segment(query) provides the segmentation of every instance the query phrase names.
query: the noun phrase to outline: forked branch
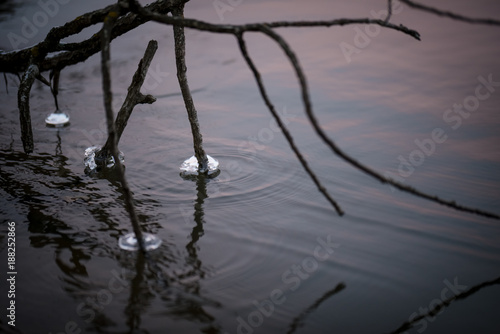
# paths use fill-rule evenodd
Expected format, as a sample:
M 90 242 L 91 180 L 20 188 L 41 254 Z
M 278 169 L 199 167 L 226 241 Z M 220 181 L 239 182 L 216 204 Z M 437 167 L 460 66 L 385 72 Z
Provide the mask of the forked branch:
M 434 202 L 457 210 L 472 213 L 490 218 L 500 219 L 500 215 L 493 213 L 459 204 L 452 200 L 445 200 L 435 195 L 431 195 L 404 184 L 398 182 L 392 179 L 384 177 L 384 176 L 353 158 L 346 153 L 336 145 L 334 141 L 330 139 L 320 126 L 318 121 L 313 112 L 308 90 L 306 78 L 297 58 L 294 52 L 282 37 L 266 26 L 262 26 L 261 31 L 277 42 L 288 58 L 294 69 L 300 85 L 302 98 L 306 114 L 316 133 L 322 140 L 335 154 L 354 167 L 385 184 L 389 184 L 400 190 L 411 194 Z
M 352 24 L 377 24 L 384 27 L 400 31 L 409 35 L 417 39 L 421 39 L 419 33 L 402 25 L 395 25 L 387 21 L 389 17 L 384 20 L 360 19 L 341 19 L 329 21 L 317 21 L 309 22 L 305 21 L 295 22 L 283 22 L 263 23 L 239 25 L 221 25 L 213 24 L 191 19 L 185 19 L 181 17 L 174 17 L 155 13 L 143 7 L 135 0 L 129 0 L 130 10 L 143 16 L 150 20 L 170 25 L 187 27 L 199 30 L 221 33 L 227 33 L 235 35 L 237 38 L 243 33 L 249 31 L 254 31 L 261 32 L 267 35 L 277 43 L 282 49 L 290 61 L 293 67 L 300 84 L 301 94 L 306 114 L 316 133 L 327 146 L 338 156 L 348 163 L 361 171 L 385 184 L 389 184 L 400 190 L 431 201 L 460 211 L 467 212 L 495 219 L 500 219 L 498 214 L 459 204 L 452 200 L 445 200 L 435 195 L 428 194 L 412 187 L 398 182 L 384 176 L 353 158 L 340 149 L 326 134 L 320 126 L 313 112 L 309 95 L 306 78 L 295 54 L 285 40 L 272 29 L 278 27 L 287 27 L 326 26 Z M 393 5 L 389 1 L 387 5 Z
M 96 162 L 98 162 L 102 165 L 106 165 L 114 144 L 115 139 L 117 146 L 133 110 L 136 105 L 141 104 L 152 104 L 157 100 L 151 95 L 143 95 L 140 91 L 143 84 L 152 60 L 158 47 L 157 41 L 153 40 L 149 42 L 144 55 L 140 62 L 129 87 L 127 95 L 118 113 L 114 124 L 115 130 L 115 136 L 109 135 L 105 144 L 96 155 Z

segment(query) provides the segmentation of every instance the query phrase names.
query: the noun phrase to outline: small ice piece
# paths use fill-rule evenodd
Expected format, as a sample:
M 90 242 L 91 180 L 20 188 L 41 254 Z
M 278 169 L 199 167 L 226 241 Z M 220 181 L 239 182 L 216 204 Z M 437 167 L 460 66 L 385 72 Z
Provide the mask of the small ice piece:
M 119 247 L 124 250 L 135 251 L 139 249 L 138 241 L 134 233 L 129 233 L 119 238 Z M 145 249 L 147 251 L 151 251 L 157 249 L 161 245 L 162 241 L 160 238 L 155 235 L 148 233 L 142 233 Z
M 188 159 L 184 161 L 180 167 L 181 173 L 184 175 L 198 175 L 198 162 L 197 157 L 193 156 Z M 219 170 L 219 162 L 215 159 L 209 155 L 207 155 L 208 163 L 208 175 L 211 175 L 218 172 Z
M 70 119 L 69 115 L 59 110 L 57 110 L 53 113 L 52 113 L 46 117 L 45 121 L 47 126 L 57 127 L 61 127 L 65 126 L 69 124 Z
M 94 171 L 97 167 L 97 163 L 95 161 L 95 155 L 101 148 L 101 146 L 93 146 L 86 149 L 84 155 L 84 164 L 86 168 L 90 171 Z M 114 166 L 115 165 L 115 161 L 113 156 L 110 156 L 107 161 L 107 163 L 106 167 L 110 168 Z M 124 156 L 123 152 L 119 151 L 119 158 L 121 163 L 123 164 L 124 162 Z

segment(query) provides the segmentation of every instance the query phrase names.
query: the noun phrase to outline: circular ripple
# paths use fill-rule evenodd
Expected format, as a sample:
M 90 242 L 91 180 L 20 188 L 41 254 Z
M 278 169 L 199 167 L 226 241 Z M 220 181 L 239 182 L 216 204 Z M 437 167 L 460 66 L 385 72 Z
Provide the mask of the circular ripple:
M 208 188 L 208 196 L 214 199 L 217 205 L 231 205 L 238 202 L 250 205 L 258 204 L 258 206 L 272 206 L 296 196 L 303 183 L 300 165 L 293 160 L 293 156 L 278 152 L 259 152 L 253 155 L 246 154 L 232 148 L 228 148 L 218 155 L 221 173 Z

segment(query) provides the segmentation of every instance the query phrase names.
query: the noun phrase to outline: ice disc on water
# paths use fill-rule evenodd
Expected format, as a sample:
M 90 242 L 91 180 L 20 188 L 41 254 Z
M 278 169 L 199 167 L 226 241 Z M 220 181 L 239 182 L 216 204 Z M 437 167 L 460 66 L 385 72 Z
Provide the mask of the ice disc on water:
M 129 233 L 119 238 L 119 248 L 130 251 L 134 251 L 139 249 L 138 241 L 134 233 Z M 145 250 L 149 251 L 157 249 L 161 245 L 162 241 L 160 238 L 155 235 L 147 233 L 143 233 L 143 238 Z
M 101 146 L 94 146 L 90 147 L 85 150 L 84 159 L 84 164 L 86 168 L 89 171 L 94 171 L 97 167 L 97 165 L 95 161 L 95 155 L 101 148 Z M 110 156 L 107 161 L 107 167 L 109 168 L 114 166 L 115 162 L 114 157 Z M 119 151 L 119 158 L 121 163 L 124 163 L 124 156 L 123 152 Z
M 180 167 L 181 173 L 183 175 L 198 175 L 198 162 L 197 157 L 193 156 L 188 159 L 184 161 Z M 216 174 L 219 170 L 219 162 L 215 159 L 209 155 L 207 155 L 208 163 L 208 175 Z
M 58 127 L 62 127 L 69 124 L 70 119 L 69 115 L 65 113 L 58 110 L 57 111 L 47 116 L 45 120 L 47 126 Z

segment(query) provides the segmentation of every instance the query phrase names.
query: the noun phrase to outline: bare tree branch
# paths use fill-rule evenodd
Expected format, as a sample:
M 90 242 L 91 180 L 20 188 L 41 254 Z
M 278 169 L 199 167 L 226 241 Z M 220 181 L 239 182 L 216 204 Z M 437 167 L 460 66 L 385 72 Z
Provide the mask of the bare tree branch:
M 37 65 L 31 64 L 27 69 L 21 79 L 18 92 L 18 106 L 20 114 L 21 137 L 22 139 L 24 151 L 26 153 L 32 153 L 34 148 L 32 128 L 31 124 L 30 107 L 29 103 L 31 88 L 33 83 L 35 79 L 39 74 L 39 69 Z
M 399 0 L 404 3 L 410 7 L 427 12 L 432 13 L 439 16 L 446 17 L 453 19 L 473 24 L 496 25 L 500 25 L 500 20 L 495 19 L 483 18 L 473 18 L 467 17 L 463 15 L 454 13 L 449 11 L 445 11 L 428 6 L 409 0 Z
M 142 232 L 139 223 L 137 215 L 134 208 L 132 195 L 126 179 L 123 166 L 119 158 L 119 152 L 117 146 L 117 139 L 116 130 L 114 125 L 114 121 L 112 106 L 111 76 L 110 69 L 110 51 L 111 31 L 116 20 L 119 14 L 120 6 L 116 4 L 109 12 L 105 18 L 102 30 L 101 49 L 101 59 L 104 99 L 104 104 L 106 115 L 108 134 L 112 141 L 111 150 L 117 168 L 116 168 L 124 193 L 126 207 L 130 217 L 134 233 L 136 237 L 140 251 L 146 253 Z
M 109 35 L 109 39 L 119 35 L 146 21 L 150 20 L 179 27 L 186 27 L 206 31 L 232 34 L 237 37 L 248 31 L 262 32 L 277 42 L 281 47 L 291 62 L 300 84 L 302 97 L 306 113 L 313 127 L 320 138 L 331 148 L 334 153 L 353 166 L 383 183 L 389 184 L 400 190 L 455 209 L 461 211 L 472 213 L 495 219 L 500 219 L 498 214 L 493 213 L 457 204 L 455 201 L 445 200 L 433 195 L 428 194 L 384 176 L 354 159 L 340 149 L 322 130 L 312 110 L 305 76 L 293 51 L 283 39 L 270 28 L 283 27 L 303 27 L 343 25 L 350 24 L 377 24 L 383 27 L 400 31 L 419 40 L 419 33 L 402 25 L 395 25 L 388 22 L 392 9 L 392 1 L 388 0 L 389 11 L 386 20 L 360 19 L 340 19 L 325 21 L 278 22 L 235 25 L 212 24 L 196 20 L 183 18 L 182 10 L 185 0 L 158 1 L 146 7 L 142 7 L 136 0 L 128 0 L 128 8 L 124 9 L 123 5 L 127 0 L 120 1 L 122 13 L 118 13 L 115 19 L 116 23 Z M 83 42 L 75 44 L 60 44 L 58 40 L 72 33 L 54 28 L 43 42 L 34 47 L 10 53 L 0 53 L 0 71 L 17 55 L 23 64 L 17 68 L 24 68 L 29 64 L 25 61 L 26 55 L 34 55 L 39 61 L 40 69 L 55 68 L 80 61 L 96 51 L 96 45 L 104 31 Z M 184 50 L 178 47 L 184 39 L 180 29 L 174 29 L 176 37 L 176 52 L 178 64 L 178 76 L 185 101 L 191 101 L 187 81 L 183 84 L 183 76 L 185 79 L 185 65 L 182 60 Z M 89 13 L 83 24 L 71 22 L 64 26 L 75 31 L 80 31 L 84 25 L 93 24 L 100 18 L 107 17 L 104 10 Z M 407 5 L 459 19 L 465 19 L 459 15 L 434 10 L 407 0 L 402 0 Z M 65 49 L 71 50 L 52 57 L 46 57 L 51 51 L 60 51 Z M 473 19 L 474 23 L 495 24 L 496 20 L 479 20 Z M 203 151 L 198 150 L 198 161 L 205 161 L 202 157 L 206 157 Z M 175 12 L 180 15 L 172 16 L 165 15 L 161 12 Z M 88 47 L 84 52 L 78 48 L 83 46 Z M 188 110 L 195 111 L 193 104 Z M 201 143 L 201 133 L 199 139 L 195 140 L 195 147 L 197 140 Z M 127 11 L 133 12 L 121 17 Z M 465 18 L 468 23 L 471 19 Z M 26 107 L 24 112 L 26 116 Z
M 107 14 L 113 5 L 80 16 L 60 27 L 52 28 L 43 41 L 34 46 L 19 50 L 7 52 L 0 52 L 0 72 L 13 73 L 24 72 L 29 64 L 32 56 L 36 55 L 37 62 L 40 72 L 52 69 L 57 67 L 61 69 L 67 66 L 81 62 L 100 51 L 100 33 L 96 34 L 88 39 L 77 43 L 60 43 L 60 39 L 79 33 L 85 28 L 101 22 Z M 272 28 L 285 27 L 315 27 L 322 26 L 327 27 L 354 24 L 375 24 L 407 34 L 419 40 L 420 36 L 418 32 L 401 25 L 396 25 L 380 20 L 366 18 L 352 19 L 338 19 L 326 21 L 305 21 L 289 22 L 285 21 L 240 25 L 218 25 L 196 20 L 164 15 L 180 4 L 187 2 L 186 0 L 172 0 L 168 1 L 158 0 L 144 7 L 140 6 L 136 1 L 129 0 L 130 8 L 141 15 L 130 13 L 123 15 L 127 9 L 123 9 L 111 33 L 111 40 L 150 20 L 161 22 L 172 25 L 222 33 L 234 33 L 238 30 L 245 31 L 258 31 L 261 25 L 265 24 Z M 58 54 L 49 54 L 55 52 Z
M 116 139 L 116 144 L 117 146 L 134 108 L 138 104 L 146 103 L 151 104 L 155 102 L 157 99 L 150 95 L 143 95 L 140 91 L 146 77 L 148 69 L 158 47 L 158 42 L 153 40 L 149 42 L 144 55 L 140 62 L 129 87 L 127 95 L 118 113 L 114 124 L 116 133 L 115 138 L 113 138 L 110 134 L 104 146 L 96 153 L 95 160 L 105 167 L 114 143 L 114 139 Z
M 330 195 L 325 187 L 321 183 L 309 166 L 307 161 L 300 152 L 294 142 L 294 140 L 287 128 L 280 118 L 268 96 L 268 95 L 262 81 L 260 73 L 254 64 L 248 53 L 245 42 L 243 38 L 243 33 L 237 35 L 240 49 L 242 54 L 254 76 L 261 95 L 266 105 L 282 131 L 291 148 L 302 165 L 319 190 L 335 209 L 341 217 L 344 213 L 342 209 Z
M 385 184 L 389 184 L 402 191 L 410 193 L 416 196 L 424 198 L 442 205 L 450 207 L 454 209 L 500 220 L 500 216 L 497 214 L 478 209 L 465 206 L 458 204 L 454 201 L 446 200 L 442 199 L 437 196 L 428 194 L 389 178 L 386 178 L 379 173 L 357 161 L 342 150 L 330 139 L 322 129 L 313 112 L 308 91 L 306 79 L 296 56 L 294 52 L 282 37 L 266 26 L 262 26 L 261 31 L 277 42 L 283 50 L 289 59 L 295 71 L 299 81 L 305 110 L 309 120 L 317 134 L 323 141 L 339 157 L 361 171 Z
M 289 59 L 296 73 L 301 87 L 302 97 L 306 113 L 313 127 L 320 138 L 331 148 L 334 153 L 353 166 L 376 179 L 385 184 L 389 184 L 402 191 L 410 193 L 414 195 L 454 209 L 500 220 L 500 216 L 497 214 L 459 204 L 451 200 L 444 200 L 437 196 L 428 194 L 384 176 L 359 162 L 341 150 L 326 134 L 320 126 L 312 110 L 305 76 L 300 66 L 297 58 L 295 54 L 281 36 L 274 32 L 271 28 L 279 27 L 302 26 L 323 26 L 340 25 L 356 23 L 375 24 L 385 27 L 401 31 L 417 39 L 421 38 L 419 33 L 413 30 L 407 28 L 402 25 L 397 26 L 388 22 L 382 20 L 360 19 L 342 19 L 330 21 L 296 22 L 281 22 L 238 25 L 217 25 L 191 19 L 185 19 L 177 17 L 173 17 L 152 12 L 142 6 L 135 0 L 128 0 L 131 10 L 140 14 L 153 21 L 171 25 L 179 25 L 200 30 L 222 33 L 229 33 L 237 36 L 247 31 L 259 31 L 267 35 L 278 43 Z
M 219 33 L 223 33 L 236 34 L 240 32 L 252 31 L 256 32 L 261 31 L 263 25 L 270 28 L 295 27 L 321 27 L 341 26 L 355 24 L 375 24 L 404 33 L 420 41 L 420 34 L 416 31 L 409 28 L 401 24 L 397 25 L 378 19 L 363 18 L 351 19 L 341 19 L 314 21 L 281 21 L 266 23 L 258 23 L 238 25 L 218 24 L 209 23 L 193 19 L 189 19 L 164 15 L 152 11 L 145 7 L 143 7 L 135 0 L 129 0 L 130 7 L 132 11 L 136 12 L 150 20 L 170 25 L 181 26 L 194 29 Z
M 62 69 L 67 66 L 76 64 L 85 60 L 101 50 L 101 32 L 100 32 L 85 40 L 77 43 L 60 43 L 60 40 L 66 37 L 77 34 L 85 28 L 101 23 L 114 5 L 111 5 L 106 7 L 80 16 L 62 26 L 52 28 L 43 41 L 31 47 L 7 52 L 0 50 L 0 72 L 9 73 L 13 73 L 24 72 L 30 63 L 30 60 L 35 54 L 40 72 L 56 68 Z M 146 17 L 139 17 L 133 13 L 129 13 L 125 15 L 127 9 L 120 7 L 121 11 L 111 32 L 111 40 L 128 32 L 148 21 Z M 182 0 L 172 0 L 168 1 L 158 0 L 144 7 L 159 14 L 165 14 L 171 11 L 173 5 L 186 1 Z M 57 54 L 49 54 L 55 52 Z
M 185 61 L 185 42 L 184 27 L 180 26 L 174 26 L 173 28 L 174 34 L 177 77 L 190 123 L 193 141 L 195 156 L 198 162 L 198 169 L 199 173 L 203 173 L 208 172 L 208 159 L 203 147 L 202 136 L 195 107 L 189 87 L 186 74 L 187 68 Z M 184 14 L 184 3 L 172 9 L 172 14 L 177 17 L 183 18 Z
M 392 0 L 388 0 L 388 12 L 387 16 L 384 21 L 384 22 L 388 23 L 392 15 Z

